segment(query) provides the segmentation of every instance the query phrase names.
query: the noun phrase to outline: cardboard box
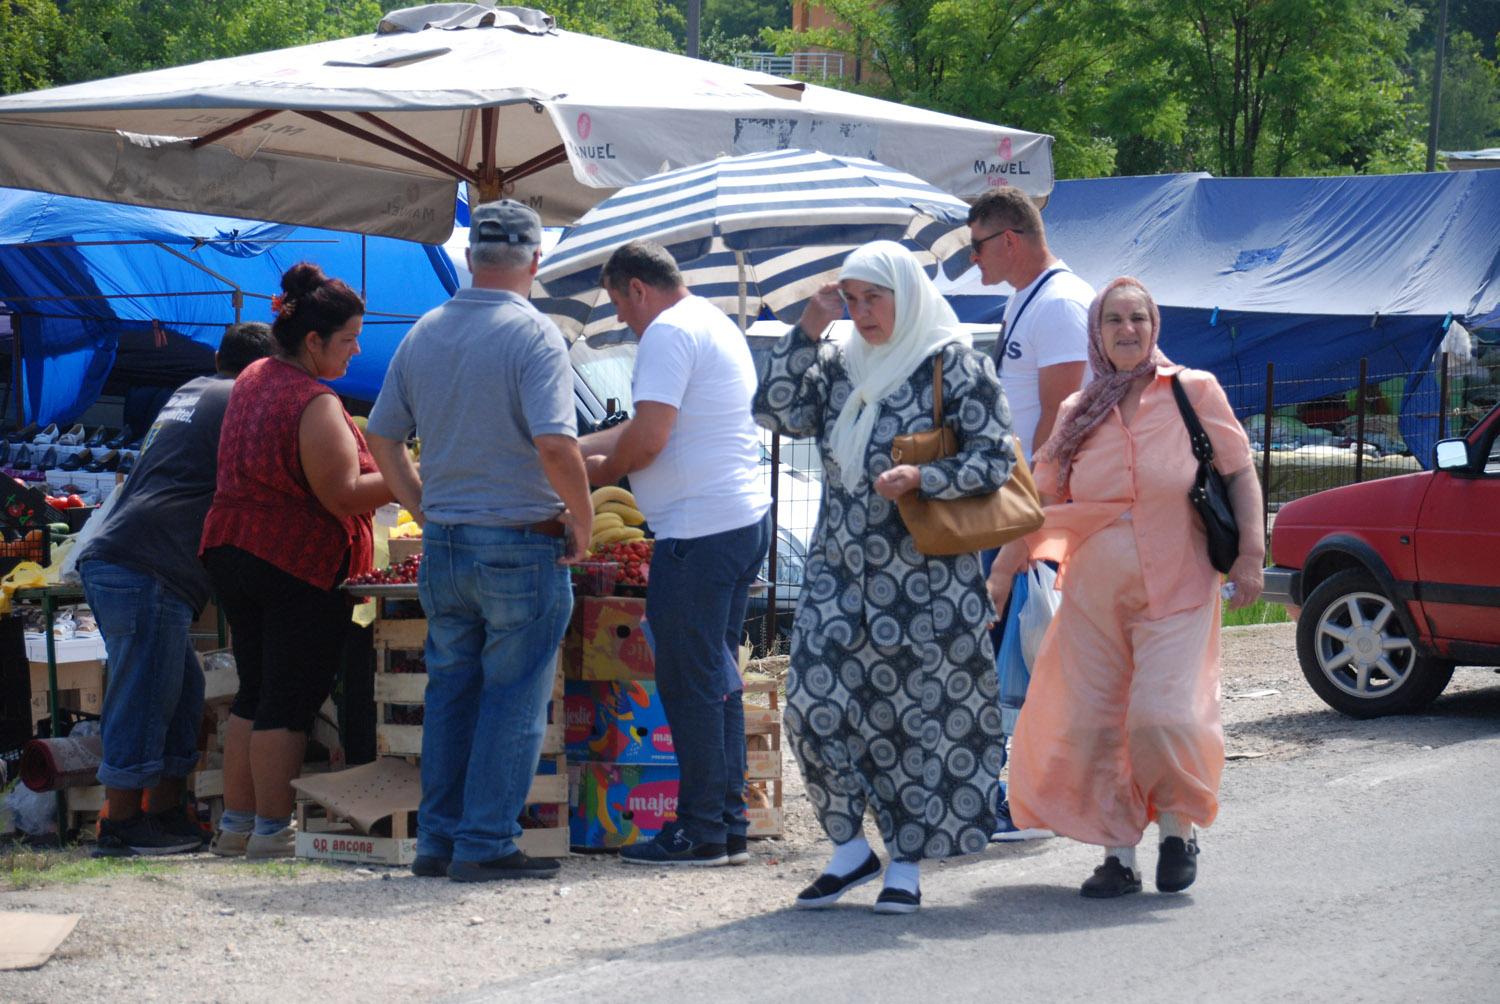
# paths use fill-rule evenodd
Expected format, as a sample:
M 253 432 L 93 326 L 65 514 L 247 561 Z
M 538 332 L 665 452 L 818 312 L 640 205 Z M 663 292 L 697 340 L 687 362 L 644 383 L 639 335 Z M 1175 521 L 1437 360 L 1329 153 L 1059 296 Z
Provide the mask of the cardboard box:
M 675 765 L 677 761 L 669 726 L 654 683 L 649 681 L 605 681 L 567 680 L 565 688 L 566 749 L 570 758 L 627 764 Z
M 77 637 L 70 639 L 54 641 L 55 659 L 60 668 L 63 664 L 85 662 L 97 662 L 102 664 L 107 656 L 104 640 L 100 634 L 92 637 Z M 45 674 L 47 659 L 46 640 L 44 634 L 28 632 L 25 637 L 25 646 L 28 660 L 35 664 L 40 664 Z
M 676 820 L 679 774 L 676 766 L 626 765 L 592 762 L 569 765 L 570 785 L 569 818 L 571 843 L 575 847 L 596 849 L 615 848 L 653 839 L 665 824 Z
M 583 597 L 581 677 L 588 680 L 654 680 L 654 659 L 643 628 L 645 617 L 645 599 L 625 597 Z
M 421 554 L 423 549 L 423 541 L 421 537 L 412 538 L 393 538 L 389 540 L 389 560 L 391 565 L 395 565 L 413 556 Z
M 408 865 L 415 859 L 417 842 L 415 837 L 401 838 L 369 836 L 350 829 L 336 831 L 312 832 L 299 831 L 296 835 L 294 856 L 306 859 L 369 865 Z

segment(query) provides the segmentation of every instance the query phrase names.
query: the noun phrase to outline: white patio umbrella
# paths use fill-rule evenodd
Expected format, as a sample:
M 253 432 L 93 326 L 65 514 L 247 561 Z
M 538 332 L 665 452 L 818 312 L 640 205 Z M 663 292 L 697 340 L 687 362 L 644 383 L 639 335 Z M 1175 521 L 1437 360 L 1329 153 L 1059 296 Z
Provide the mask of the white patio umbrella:
M 766 308 L 783 320 L 794 321 L 806 299 L 833 277 L 852 248 L 877 238 L 901 241 L 935 272 L 940 265 L 953 275 L 968 265 L 967 203 L 909 174 L 872 161 L 799 149 L 726 158 L 653 177 L 623 189 L 594 207 L 564 234 L 544 260 L 531 299 L 571 337 L 589 337 L 620 327 L 612 305 L 599 284 L 600 269 L 616 248 L 632 239 L 648 238 L 666 247 L 678 263 L 690 288 L 747 326 Z
M 1051 138 L 564 31 L 541 11 L 484 4 L 432 4 L 387 15 L 376 34 L 90 82 L 0 98 L 0 185 L 160 207 L 358 231 L 439 243 L 451 232 L 454 182 L 467 182 L 481 201 L 505 194 L 531 203 L 550 224 L 568 224 L 611 191 L 661 171 L 734 154 L 800 147 L 875 159 L 930 179 L 950 194 L 972 198 L 996 184 L 1013 184 L 1040 198 L 1052 189 Z

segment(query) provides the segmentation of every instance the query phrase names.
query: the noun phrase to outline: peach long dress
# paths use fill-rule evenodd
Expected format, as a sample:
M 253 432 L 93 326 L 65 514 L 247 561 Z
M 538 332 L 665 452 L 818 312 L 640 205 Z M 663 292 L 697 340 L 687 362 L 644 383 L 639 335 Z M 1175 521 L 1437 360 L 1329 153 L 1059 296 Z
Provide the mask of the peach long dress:
M 1176 366 L 1160 366 L 1127 427 L 1117 407 L 1091 434 L 1075 454 L 1066 503 L 1048 507 L 1046 525 L 1028 539 L 1033 557 L 1060 561 L 1061 604 L 1040 648 L 1013 742 L 1009 801 L 1014 820 L 1021 827 L 1044 827 L 1081 842 L 1117 847 L 1134 846 L 1161 812 L 1173 812 L 1203 827 L 1213 822 L 1224 758 L 1219 667 L 1220 577 L 1208 562 L 1204 529 L 1186 498 L 1197 467 L 1169 379 L 1176 373 L 1211 440 L 1219 472 L 1230 475 L 1252 463 L 1248 440 L 1213 375 Z M 1057 496 L 1057 466 L 1044 460 L 1035 469 L 1039 490 Z

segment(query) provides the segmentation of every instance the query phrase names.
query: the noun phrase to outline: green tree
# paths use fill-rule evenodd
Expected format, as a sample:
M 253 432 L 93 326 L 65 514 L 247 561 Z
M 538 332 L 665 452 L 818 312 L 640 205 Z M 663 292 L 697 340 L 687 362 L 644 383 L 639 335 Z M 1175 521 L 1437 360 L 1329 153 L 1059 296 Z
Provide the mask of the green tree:
M 1445 53 L 1439 120 L 1438 147 L 1443 150 L 1465 150 L 1500 146 L 1500 60 L 1486 58 L 1478 40 L 1464 31 L 1450 32 Z M 1428 50 L 1416 52 L 1413 61 L 1415 84 L 1412 97 L 1412 121 L 1424 136 L 1430 113 L 1431 78 L 1434 54 Z
M 58 53 L 63 44 L 64 26 L 58 10 L 52 0 L 14 0 L 0 3 L 0 93 L 14 93 L 46 87 L 52 83 Z
M 1094 176 L 1115 171 L 1120 136 L 1141 137 L 1145 142 L 1171 144 L 1180 139 L 1186 108 L 1169 92 L 1155 89 L 1165 71 L 1160 61 L 1144 55 L 1127 68 L 1123 60 L 1134 51 L 1132 40 L 1117 28 L 1138 0 L 902 0 L 874 5 L 860 0 L 827 0 L 823 5 L 849 29 L 767 33 L 782 53 L 817 45 L 858 58 L 861 71 L 857 89 L 927 108 L 1056 135 L 1055 161 L 1060 176 Z
M 544 9 L 555 18 L 559 27 L 566 30 L 593 35 L 666 51 L 680 52 L 685 21 L 680 9 L 665 0 L 558 0 L 544 5 Z
M 1282 174 L 1366 169 L 1383 155 L 1401 149 L 1407 81 L 1402 69 L 1406 42 L 1418 19 L 1403 0 L 1152 0 L 1142 5 L 1140 25 L 1152 48 L 1170 63 L 1182 98 L 1193 112 L 1190 128 L 1198 134 L 1199 159 L 1218 175 Z

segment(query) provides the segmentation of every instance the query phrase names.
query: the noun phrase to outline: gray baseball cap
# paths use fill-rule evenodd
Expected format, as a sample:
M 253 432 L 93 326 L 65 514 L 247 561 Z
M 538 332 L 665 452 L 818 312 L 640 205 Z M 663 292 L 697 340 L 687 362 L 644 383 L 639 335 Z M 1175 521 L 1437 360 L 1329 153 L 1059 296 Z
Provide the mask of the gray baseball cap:
M 494 242 L 528 245 L 540 245 L 542 235 L 541 222 L 537 213 L 527 206 L 514 200 L 505 199 L 479 205 L 471 212 L 471 226 L 469 238 L 471 244 Z

